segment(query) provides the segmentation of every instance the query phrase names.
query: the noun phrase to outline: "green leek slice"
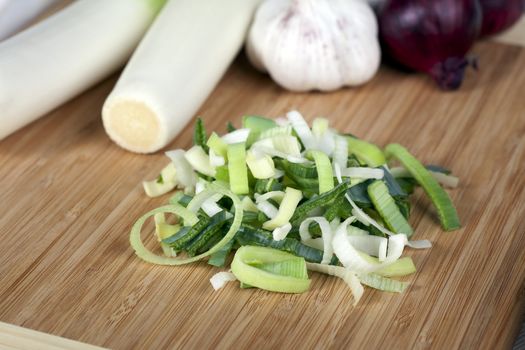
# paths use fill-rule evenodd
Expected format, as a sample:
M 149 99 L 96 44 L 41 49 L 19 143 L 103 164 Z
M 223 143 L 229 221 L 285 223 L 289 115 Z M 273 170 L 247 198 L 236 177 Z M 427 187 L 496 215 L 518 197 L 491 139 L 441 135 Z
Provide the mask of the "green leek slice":
M 215 167 L 211 166 L 209 157 L 201 146 L 196 145 L 186 151 L 184 156 L 194 169 L 201 173 L 205 175 L 215 177 Z
M 439 184 L 422 164 L 402 146 L 398 144 L 389 144 L 385 150 L 387 156 L 396 158 L 410 173 L 423 188 L 436 208 L 443 228 L 448 231 L 454 230 L 461 227 L 460 221 L 456 210 L 448 194 Z
M 264 154 L 258 154 L 256 152 L 249 150 L 246 155 L 246 162 L 254 178 L 259 179 L 267 179 L 273 177 L 275 174 L 275 166 L 271 156 Z
M 395 280 L 387 278 L 375 273 L 369 273 L 365 274 L 358 274 L 359 279 L 363 284 L 375 289 L 388 292 L 401 293 L 408 287 L 408 283 Z
M 158 178 L 154 180 L 150 181 L 143 181 L 143 187 L 146 194 L 150 197 L 156 197 L 164 194 L 169 192 L 175 188 L 177 184 L 176 177 L 176 169 L 174 163 L 170 162 L 167 166 L 162 169 Z
M 380 180 L 377 180 L 368 186 L 368 194 L 374 205 L 374 206 L 379 213 L 390 230 L 396 233 L 403 233 L 410 237 L 414 231 L 399 209 L 393 198 L 389 193 L 388 189 L 384 182 Z
M 214 132 L 210 135 L 210 136 L 207 142 L 207 146 L 212 150 L 216 153 L 215 154 L 219 155 L 226 159 L 227 155 L 227 145 L 222 139 L 219 135 Z
M 379 147 L 371 143 L 352 137 L 347 137 L 349 153 L 354 154 L 360 160 L 367 164 L 371 167 L 377 167 L 385 164 L 386 160 L 385 156 Z
M 319 188 L 319 194 L 330 191 L 334 188 L 334 183 L 332 167 L 329 159 L 327 155 L 320 151 L 314 150 L 308 152 L 315 162 L 316 168 L 318 174 Z
M 249 194 L 249 188 L 247 168 L 246 161 L 246 154 L 245 143 L 235 143 L 227 146 L 228 169 L 230 186 L 231 191 L 235 194 Z
M 287 187 L 285 191 L 284 197 L 279 207 L 278 213 L 276 217 L 268 221 L 263 224 L 263 228 L 268 230 L 272 230 L 276 228 L 284 225 L 289 222 L 293 215 L 298 205 L 302 198 L 302 193 L 298 190 L 291 187 Z
M 374 273 L 385 277 L 391 277 L 404 276 L 409 275 L 417 271 L 415 266 L 411 257 L 402 257 L 391 264 L 381 268 L 381 269 L 374 271 Z M 360 255 L 362 258 L 370 263 L 380 264 L 379 259 L 364 253 L 360 252 Z
M 145 247 L 141 238 L 141 230 L 146 220 L 150 217 L 158 213 L 172 213 L 182 218 L 185 225 L 195 225 L 198 221 L 198 217 L 191 211 L 177 204 L 163 206 L 150 211 L 137 220 L 131 229 L 130 238 L 130 243 L 137 256 L 147 262 L 162 265 L 181 265 L 197 261 L 218 251 L 230 241 L 231 241 L 241 224 L 243 214 L 242 205 L 239 198 L 229 190 L 215 184 L 211 184 L 208 189 L 203 191 L 194 197 L 194 204 L 201 204 L 212 196 L 218 193 L 230 198 L 232 200 L 234 209 L 234 217 L 229 229 L 225 235 L 220 241 L 207 251 L 196 256 L 188 258 L 172 258 L 156 255 Z
M 285 261 L 292 261 L 287 269 L 302 269 L 306 270 L 306 262 L 302 258 L 298 258 L 288 253 L 271 248 L 251 246 L 243 246 L 238 249 L 231 264 L 231 268 L 232 272 L 238 280 L 245 284 L 262 289 L 275 292 L 290 293 L 301 293 L 307 291 L 310 285 L 310 281 L 307 277 L 300 278 L 283 275 L 273 272 L 269 272 L 251 265 L 254 264 L 273 264 Z M 301 266 L 295 263 L 296 259 L 301 259 Z M 273 269 L 276 270 L 276 265 L 273 265 Z

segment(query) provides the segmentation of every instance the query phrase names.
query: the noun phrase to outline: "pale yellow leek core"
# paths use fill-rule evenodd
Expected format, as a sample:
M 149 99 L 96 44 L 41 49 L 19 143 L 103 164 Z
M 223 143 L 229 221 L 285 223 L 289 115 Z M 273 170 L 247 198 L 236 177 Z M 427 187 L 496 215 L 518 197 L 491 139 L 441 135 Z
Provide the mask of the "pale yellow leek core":
M 160 128 L 158 119 L 153 111 L 145 104 L 141 102 L 128 100 L 117 102 L 110 107 L 107 114 L 107 122 L 111 136 L 116 142 L 125 148 L 137 152 L 143 152 L 151 149 L 153 145 L 157 143 L 160 135 Z

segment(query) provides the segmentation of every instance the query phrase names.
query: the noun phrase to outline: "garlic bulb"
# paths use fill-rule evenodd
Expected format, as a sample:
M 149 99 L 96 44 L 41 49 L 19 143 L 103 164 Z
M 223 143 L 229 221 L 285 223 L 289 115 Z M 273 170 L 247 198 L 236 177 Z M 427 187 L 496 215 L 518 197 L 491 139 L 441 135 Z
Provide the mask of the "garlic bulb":
M 253 65 L 262 70 L 266 70 L 277 83 L 287 89 L 297 91 L 319 90 L 324 91 L 334 90 L 342 87 L 362 84 L 372 78 L 378 68 L 380 61 L 380 49 L 377 37 L 378 28 L 374 13 L 368 4 L 361 0 L 266 0 L 259 7 L 248 35 L 246 48 L 248 56 Z

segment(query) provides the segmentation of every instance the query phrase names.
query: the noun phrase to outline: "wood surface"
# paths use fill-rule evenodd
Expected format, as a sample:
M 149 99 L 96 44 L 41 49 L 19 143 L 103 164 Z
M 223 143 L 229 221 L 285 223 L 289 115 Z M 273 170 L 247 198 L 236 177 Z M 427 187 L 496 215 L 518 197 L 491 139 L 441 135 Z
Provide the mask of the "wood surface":
M 214 293 L 208 279 L 220 269 L 201 263 L 180 267 L 151 266 L 136 258 L 128 242 L 129 228 L 141 214 L 163 203 L 169 196 L 152 200 L 143 195 L 140 181 L 154 177 L 168 160 L 161 154 L 149 156 L 131 154 L 117 147 L 105 136 L 100 119 L 100 106 L 116 81 L 113 77 L 34 123 L 0 142 L 0 321 L 112 349 L 146 348 L 368 348 L 509 348 L 517 331 L 523 310 L 525 266 L 525 102 L 525 49 L 486 42 L 478 44 L 473 51 L 480 57 L 480 72 L 469 71 L 461 91 L 441 92 L 426 77 L 385 68 L 367 86 L 330 93 L 295 94 L 283 91 L 263 75 L 256 72 L 241 58 L 235 63 L 199 112 L 209 130 L 223 131 L 227 119 L 238 124 L 242 115 L 249 113 L 276 117 L 295 107 L 308 118 L 327 116 L 335 127 L 383 145 L 392 142 L 402 143 L 424 162 L 445 165 L 461 178 L 460 187 L 449 192 L 457 206 L 464 228 L 451 234 L 441 231 L 434 209 L 420 190 L 414 198 L 411 222 L 416 228 L 415 238 L 432 240 L 434 248 L 423 251 L 406 250 L 413 258 L 419 272 L 404 279 L 412 285 L 402 296 L 367 289 L 359 306 L 353 308 L 350 292 L 342 280 L 313 273 L 311 291 L 300 295 L 281 295 L 258 290 L 240 290 L 235 282 Z M 170 148 L 187 148 L 191 143 L 191 126 L 172 143 Z
M 44 333 L 13 325 L 0 322 L 0 349 L 27 350 L 43 349 L 48 350 L 101 350 L 102 348 L 87 344 Z

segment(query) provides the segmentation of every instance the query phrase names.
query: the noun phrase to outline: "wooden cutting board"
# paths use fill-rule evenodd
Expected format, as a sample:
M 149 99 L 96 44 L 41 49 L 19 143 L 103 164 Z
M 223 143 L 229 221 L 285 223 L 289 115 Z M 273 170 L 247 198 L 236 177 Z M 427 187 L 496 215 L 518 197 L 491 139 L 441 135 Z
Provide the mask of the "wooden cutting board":
M 379 292 L 367 288 L 360 305 L 353 307 L 349 289 L 341 280 L 313 273 L 311 291 L 300 295 L 275 294 L 259 290 L 240 290 L 235 282 L 214 293 L 208 279 L 220 269 L 201 263 L 180 267 L 155 267 L 137 259 L 128 243 L 129 228 L 141 214 L 163 203 L 168 197 L 150 200 L 142 192 L 140 180 L 154 178 L 168 160 L 161 154 L 147 156 L 127 153 L 108 140 L 100 123 L 100 107 L 116 80 L 111 78 L 0 143 L 0 321 L 114 349 L 199 348 L 409 348 L 481 348 L 510 347 L 518 328 L 523 310 L 525 262 L 525 48 L 483 42 L 473 50 L 480 58 L 480 71 L 468 71 L 464 86 L 457 92 L 441 92 L 423 75 L 405 74 L 384 67 L 373 81 L 361 88 L 329 93 L 296 94 L 283 91 L 265 76 L 253 71 L 244 59 L 238 59 L 199 112 L 209 130 L 223 131 L 227 120 L 238 124 L 243 113 L 276 117 L 295 107 L 308 118 L 327 116 L 335 127 L 383 145 L 392 142 L 402 143 L 424 162 L 445 165 L 461 178 L 460 188 L 449 191 L 459 210 L 464 229 L 451 233 L 442 232 L 434 210 L 421 190 L 414 196 L 411 223 L 416 227 L 416 239 L 429 239 L 435 244 L 431 250 L 407 252 L 414 260 L 419 272 L 406 278 L 411 287 L 402 295 Z M 187 148 L 191 143 L 191 127 L 187 127 L 170 148 Z

